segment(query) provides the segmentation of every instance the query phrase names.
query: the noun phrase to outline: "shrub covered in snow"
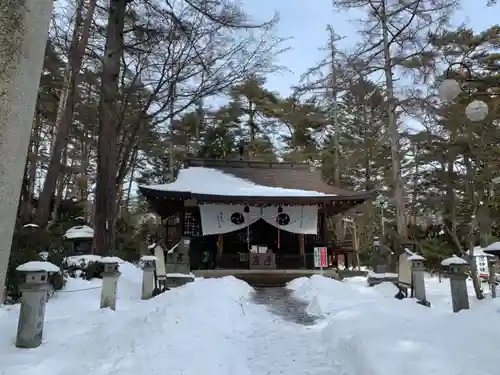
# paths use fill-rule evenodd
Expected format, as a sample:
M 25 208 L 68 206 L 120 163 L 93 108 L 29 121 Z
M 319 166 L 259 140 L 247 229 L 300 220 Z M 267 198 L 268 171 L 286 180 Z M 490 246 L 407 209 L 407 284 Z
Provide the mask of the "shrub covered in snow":
M 100 264 L 101 256 L 96 255 L 89 254 L 85 255 L 81 255 L 66 257 L 63 261 L 61 266 L 65 271 L 69 277 L 76 278 L 82 278 L 88 280 L 95 278 L 102 278 L 102 273 L 104 269 L 102 262 Z

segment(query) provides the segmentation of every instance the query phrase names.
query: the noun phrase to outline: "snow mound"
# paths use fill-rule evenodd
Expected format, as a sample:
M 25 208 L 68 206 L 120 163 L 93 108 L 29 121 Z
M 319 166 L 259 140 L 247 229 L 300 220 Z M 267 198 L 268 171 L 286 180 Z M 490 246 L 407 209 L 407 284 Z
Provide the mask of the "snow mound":
M 43 345 L 35 350 L 18 350 L 13 345 L 17 324 L 18 306 L 0 309 L 0 362 L 2 366 L 2 375 L 16 375 L 24 372 L 30 375 L 62 374 L 81 375 L 95 374 L 100 375 L 114 374 L 127 375 L 167 373 L 189 375 L 209 374 L 232 375 L 248 375 L 246 338 L 254 321 L 253 315 L 246 310 L 251 307 L 249 301 L 253 289 L 243 282 L 232 277 L 199 280 L 167 292 L 148 301 L 139 301 L 139 295 L 135 296 L 136 303 L 125 307 L 118 300 L 116 312 L 106 309 L 99 309 L 99 293 L 93 290 L 72 293 L 59 293 L 48 303 Z M 75 279 L 68 282 L 68 292 L 74 287 L 95 286 L 94 280 L 88 281 Z M 123 285 L 118 286 L 118 294 L 124 294 Z
M 341 368 L 344 375 L 415 375 L 430 374 L 453 375 L 494 375 L 498 370 L 498 365 L 493 359 L 498 345 L 496 337 L 500 336 L 500 326 L 490 323 L 499 319 L 500 309 L 500 301 L 489 299 L 482 301 L 471 299 L 471 310 L 461 312 L 457 314 L 452 313 L 449 280 L 445 279 L 440 283 L 437 278 L 426 277 L 427 294 L 432 304 L 430 309 L 417 304 L 413 298 L 400 301 L 394 298 L 397 290 L 392 283 L 383 283 L 374 287 L 367 287 L 365 277 L 345 279 L 341 282 L 319 276 L 314 276 L 307 280 L 296 283 L 301 285 L 292 294 L 308 302 L 307 310 L 309 314 L 323 317 L 322 344 L 326 349 L 328 361 L 335 363 Z
M 301 278 L 294 279 L 289 282 L 286 284 L 286 288 L 293 291 L 297 290 L 303 286 L 309 279 L 308 277 L 299 277 Z
M 98 262 L 100 261 L 102 257 L 98 255 L 88 254 L 84 255 L 78 255 L 66 257 L 63 262 L 68 266 L 72 266 L 85 268 L 88 267 L 89 263 L 94 262 Z

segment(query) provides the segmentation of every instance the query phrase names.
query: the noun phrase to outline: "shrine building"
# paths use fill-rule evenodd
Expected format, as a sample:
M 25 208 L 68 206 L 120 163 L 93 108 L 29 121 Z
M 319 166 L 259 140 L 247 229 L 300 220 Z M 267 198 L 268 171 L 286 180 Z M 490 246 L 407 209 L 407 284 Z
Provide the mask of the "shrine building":
M 328 238 L 327 221 L 336 214 L 344 214 L 371 198 L 370 192 L 354 192 L 331 186 L 323 181 L 319 170 L 313 169 L 307 164 L 238 160 L 221 160 L 192 158 L 186 160 L 175 181 L 167 184 L 139 186 L 141 194 L 146 197 L 152 210 L 160 216 L 165 227 L 163 242 L 170 248 L 179 242 L 181 237 L 191 238 L 189 252 L 192 269 L 210 268 L 235 269 L 311 269 L 314 265 L 313 255 L 314 247 L 327 247 L 329 263 L 332 267 L 336 267 L 340 256 L 347 263 L 352 262 L 352 249 L 336 243 Z M 211 261 L 206 262 L 207 253 Z

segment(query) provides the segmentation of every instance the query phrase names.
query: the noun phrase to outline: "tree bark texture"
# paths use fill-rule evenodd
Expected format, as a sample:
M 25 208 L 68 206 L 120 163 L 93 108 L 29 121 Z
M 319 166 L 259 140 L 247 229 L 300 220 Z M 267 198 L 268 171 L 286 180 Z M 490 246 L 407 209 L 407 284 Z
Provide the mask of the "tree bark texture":
M 115 251 L 115 221 L 117 206 L 117 186 L 116 182 L 117 174 L 117 130 L 119 123 L 118 109 L 120 64 L 123 46 L 123 36 L 126 0 L 110 0 L 108 15 L 108 21 L 106 41 L 101 78 L 101 100 L 99 109 L 100 115 L 98 138 L 97 165 L 95 222 L 95 233 L 93 246 L 95 253 L 102 255 L 111 254 Z

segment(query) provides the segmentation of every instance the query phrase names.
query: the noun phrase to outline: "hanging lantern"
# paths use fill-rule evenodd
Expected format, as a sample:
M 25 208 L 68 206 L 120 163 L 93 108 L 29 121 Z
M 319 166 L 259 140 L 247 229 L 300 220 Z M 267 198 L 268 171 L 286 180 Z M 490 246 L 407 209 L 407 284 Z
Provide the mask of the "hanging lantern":
M 458 97 L 461 91 L 461 89 L 460 85 L 456 80 L 452 79 L 447 79 L 443 81 L 438 90 L 438 95 L 441 100 L 446 101 L 452 101 Z
M 487 104 L 483 101 L 479 100 L 475 100 L 470 103 L 466 106 L 465 113 L 466 115 L 469 120 L 475 122 L 484 120 L 488 115 L 488 108 Z

